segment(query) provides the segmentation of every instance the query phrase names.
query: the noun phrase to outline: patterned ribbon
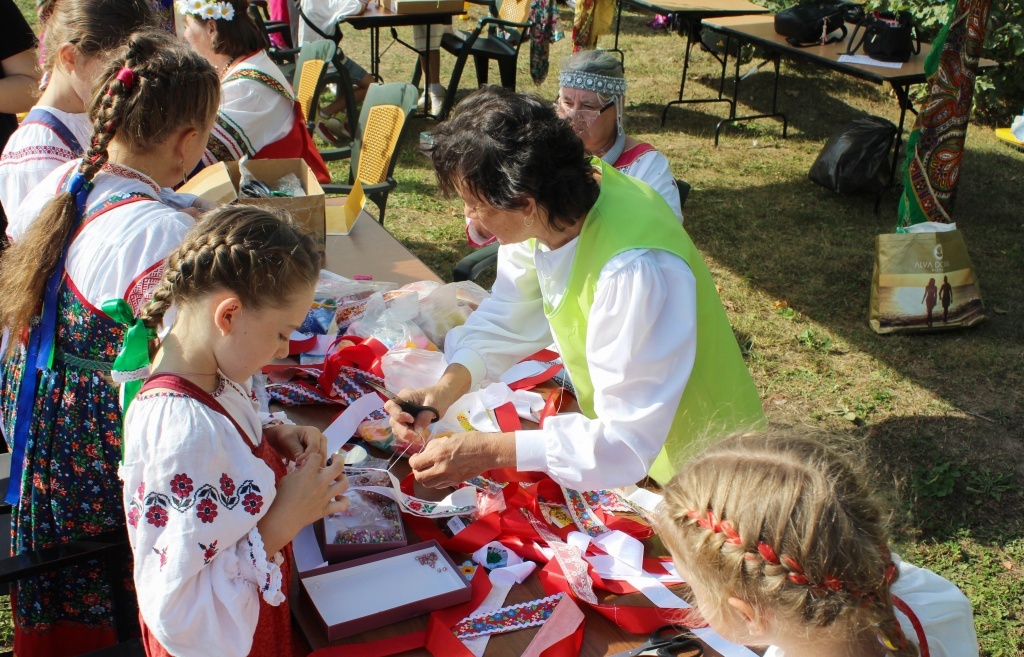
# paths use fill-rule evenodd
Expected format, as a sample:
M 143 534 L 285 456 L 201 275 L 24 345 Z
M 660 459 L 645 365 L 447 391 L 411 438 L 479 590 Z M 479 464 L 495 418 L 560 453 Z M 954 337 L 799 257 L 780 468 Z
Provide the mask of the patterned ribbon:
M 147 327 L 142 319 L 135 317 L 133 310 L 128 302 L 121 298 L 105 301 L 100 309 L 113 320 L 127 327 L 124 336 L 122 348 L 112 366 L 112 377 L 115 382 L 123 384 L 122 411 L 126 415 L 130 404 L 141 389 L 144 379 L 148 376 L 150 363 L 149 342 L 157 337 L 155 330 Z
M 580 599 L 594 605 L 599 604 L 593 589 L 593 581 L 589 575 L 587 563 L 583 560 L 581 551 L 577 548 L 569 545 L 563 541 L 526 509 L 519 509 L 540 537 L 554 552 L 557 561 L 563 572 L 571 590 Z
M 57 315 L 57 295 L 64 275 L 68 248 L 85 214 L 88 196 L 93 187 L 92 181 L 87 180 L 83 174 L 77 172 L 62 182 L 60 193 L 69 192 L 74 198 L 76 214 L 64 243 L 58 263 L 48 278 L 44 294 L 40 325 L 30 330 L 17 401 L 17 411 L 13 441 L 10 480 L 4 500 L 12 506 L 17 506 L 20 499 L 21 481 L 29 429 L 34 419 L 34 410 L 39 370 L 52 368 Z
M 465 639 L 509 632 L 541 625 L 550 617 L 558 603 L 562 600 L 564 594 L 559 593 L 545 598 L 508 606 L 492 611 L 472 615 L 462 620 L 452 628 L 452 632 L 460 639 Z

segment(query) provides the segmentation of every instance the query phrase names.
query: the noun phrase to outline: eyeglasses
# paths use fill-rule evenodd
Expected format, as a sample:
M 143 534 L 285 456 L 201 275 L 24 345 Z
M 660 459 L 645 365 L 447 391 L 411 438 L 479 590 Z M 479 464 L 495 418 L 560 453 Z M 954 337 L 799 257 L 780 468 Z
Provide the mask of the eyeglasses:
M 616 99 L 612 98 L 603 106 L 599 109 L 576 109 L 566 105 L 563 98 L 559 95 L 554 104 L 554 109 L 559 117 L 568 121 L 577 133 L 581 133 L 587 131 L 590 127 L 598 118 L 602 114 L 615 105 Z

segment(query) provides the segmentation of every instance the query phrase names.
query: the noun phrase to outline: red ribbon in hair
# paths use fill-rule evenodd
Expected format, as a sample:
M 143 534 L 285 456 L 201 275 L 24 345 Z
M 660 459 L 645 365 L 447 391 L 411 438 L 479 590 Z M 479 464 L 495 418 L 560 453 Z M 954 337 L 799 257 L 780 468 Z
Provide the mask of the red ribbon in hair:
M 124 66 L 115 74 L 115 79 L 123 83 L 127 89 L 131 89 L 134 85 L 136 77 L 135 73 L 129 66 Z M 108 95 L 115 95 L 112 88 L 107 90 Z

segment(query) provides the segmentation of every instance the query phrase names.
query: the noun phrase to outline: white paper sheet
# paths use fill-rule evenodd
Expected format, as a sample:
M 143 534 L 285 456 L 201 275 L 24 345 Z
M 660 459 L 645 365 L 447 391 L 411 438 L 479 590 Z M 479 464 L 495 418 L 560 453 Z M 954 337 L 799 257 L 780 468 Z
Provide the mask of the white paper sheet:
M 292 541 L 293 553 L 297 570 L 302 573 L 327 565 L 323 558 L 322 553 L 315 535 L 313 525 L 306 525 Z
M 463 588 L 466 584 L 458 568 L 453 568 L 433 545 L 420 550 L 300 580 L 326 624 L 333 625 L 372 615 L 393 608 Z M 437 558 L 433 566 L 418 562 L 417 557 L 432 554 Z
M 361 422 L 370 414 L 379 409 L 383 408 L 384 402 L 377 393 L 370 393 L 355 401 L 323 432 L 327 439 L 327 451 L 329 455 L 334 455 L 352 438 Z
M 898 69 L 902 68 L 903 63 L 899 62 L 887 62 L 874 59 L 866 55 L 847 55 L 843 54 L 838 58 L 838 62 L 887 68 Z

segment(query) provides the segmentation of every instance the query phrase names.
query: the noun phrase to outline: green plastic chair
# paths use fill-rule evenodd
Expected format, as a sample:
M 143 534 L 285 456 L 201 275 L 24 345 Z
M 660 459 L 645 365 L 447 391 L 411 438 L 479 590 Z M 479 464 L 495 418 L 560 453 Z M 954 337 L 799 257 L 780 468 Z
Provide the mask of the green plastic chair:
M 322 186 L 326 194 L 348 195 L 356 180 L 360 181 L 364 194 L 379 208 L 378 221 L 383 225 L 388 195 L 397 185 L 393 175 L 400 151 L 400 144 L 409 123 L 409 116 L 416 107 L 418 96 L 418 89 L 405 81 L 386 84 L 372 84 L 367 91 L 351 143 L 349 147 L 320 152 L 326 162 L 348 158 L 350 162 L 348 184 L 331 183 Z

